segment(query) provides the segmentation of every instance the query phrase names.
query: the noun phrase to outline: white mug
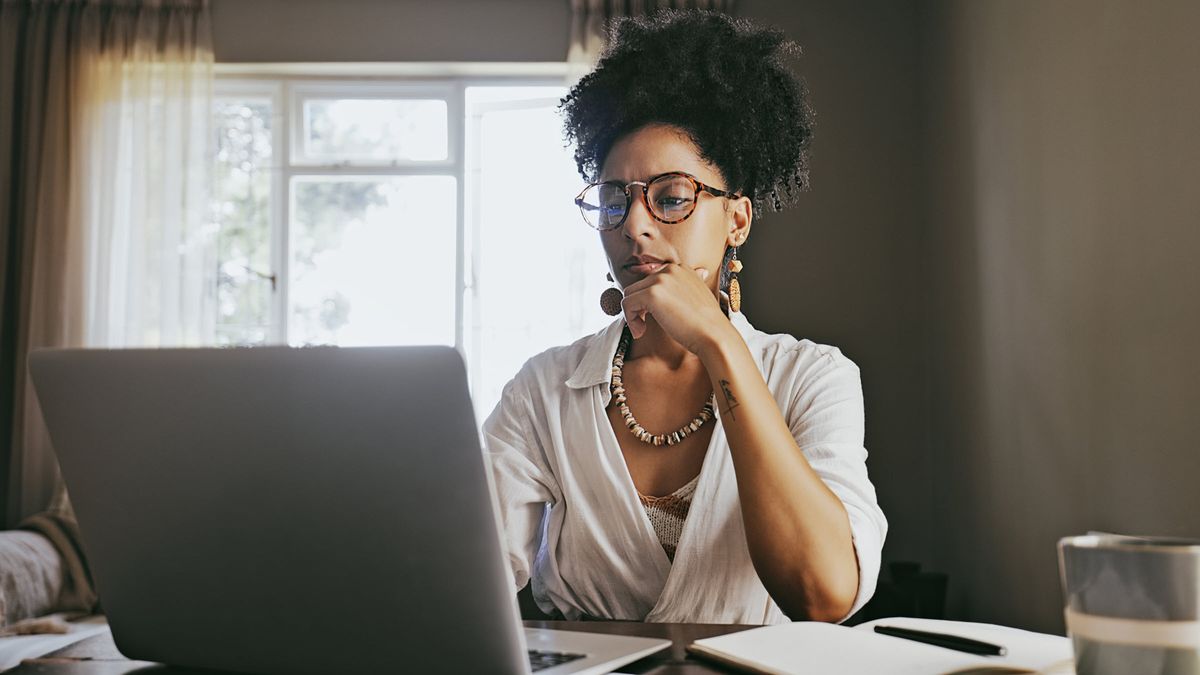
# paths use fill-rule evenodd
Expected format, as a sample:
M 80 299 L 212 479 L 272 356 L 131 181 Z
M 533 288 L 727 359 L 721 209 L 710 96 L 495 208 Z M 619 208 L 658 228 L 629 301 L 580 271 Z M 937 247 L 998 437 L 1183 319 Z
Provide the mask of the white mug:
M 1058 544 L 1059 564 L 1065 601 L 1066 624 L 1075 652 L 1077 675 L 1200 675 L 1200 541 L 1168 538 L 1091 534 L 1061 539 Z

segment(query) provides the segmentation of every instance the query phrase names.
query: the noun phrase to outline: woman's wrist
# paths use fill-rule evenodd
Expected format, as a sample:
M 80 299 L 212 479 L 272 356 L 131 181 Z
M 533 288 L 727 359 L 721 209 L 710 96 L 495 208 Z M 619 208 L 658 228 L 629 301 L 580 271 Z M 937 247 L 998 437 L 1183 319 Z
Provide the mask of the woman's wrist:
M 710 373 L 721 369 L 721 364 L 726 364 L 733 360 L 739 350 L 743 351 L 747 349 L 745 342 L 732 324 L 727 323 L 718 329 L 705 335 L 695 352 Z

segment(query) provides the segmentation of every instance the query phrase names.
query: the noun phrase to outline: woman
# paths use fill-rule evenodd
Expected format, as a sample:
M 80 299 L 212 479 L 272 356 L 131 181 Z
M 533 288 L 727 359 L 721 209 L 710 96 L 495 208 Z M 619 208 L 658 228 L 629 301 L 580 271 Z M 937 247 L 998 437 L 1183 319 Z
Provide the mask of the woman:
M 561 105 L 580 172 L 591 184 L 577 199 L 587 223 L 598 229 L 617 291 L 606 293 L 610 312 L 621 316 L 603 332 L 532 357 L 510 383 L 483 427 L 517 588 L 529 582 L 540 609 L 564 617 L 712 623 L 773 623 L 789 620 L 842 621 L 864 604 L 874 591 L 887 526 L 865 468 L 862 397 L 858 369 L 835 348 L 755 330 L 740 312 L 737 251 L 748 240 L 756 210 L 780 207 L 806 187 L 811 118 L 803 90 L 782 62 L 796 47 L 777 32 L 708 12 L 669 12 L 617 22 L 599 66 L 572 89 Z

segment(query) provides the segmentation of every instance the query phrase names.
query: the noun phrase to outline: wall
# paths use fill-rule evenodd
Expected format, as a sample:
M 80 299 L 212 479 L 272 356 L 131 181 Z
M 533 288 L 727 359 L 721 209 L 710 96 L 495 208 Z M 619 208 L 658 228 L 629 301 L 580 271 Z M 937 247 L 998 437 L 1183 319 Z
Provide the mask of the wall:
M 890 525 L 884 558 L 928 562 L 931 479 L 931 448 L 927 435 L 927 326 L 924 320 L 922 188 L 921 117 L 918 70 L 917 11 L 911 3 L 856 0 L 847 2 L 742 0 L 738 14 L 782 29 L 805 50 L 795 69 L 808 83 L 817 118 L 812 167 L 812 188 L 795 208 L 760 219 L 743 253 L 746 269 L 742 276 L 747 316 L 761 329 L 788 333 L 837 346 L 861 367 L 865 397 L 869 470 Z
M 938 458 L 935 505 L 933 560 L 958 582 L 951 609 L 961 616 L 1053 631 L 1063 628 L 1054 543 L 1059 537 L 1092 529 L 1200 536 L 1199 457 L 1200 323 L 1200 153 L 1199 4 L 1188 0 L 1133 3 L 1114 0 L 999 1 L 923 3 L 921 18 L 930 181 L 925 192 L 931 243 L 925 256 L 932 298 L 934 400 L 929 424 Z
M 570 26 L 568 0 L 211 0 L 215 58 L 220 62 L 495 61 L 509 62 L 538 61 L 562 61 L 566 56 Z

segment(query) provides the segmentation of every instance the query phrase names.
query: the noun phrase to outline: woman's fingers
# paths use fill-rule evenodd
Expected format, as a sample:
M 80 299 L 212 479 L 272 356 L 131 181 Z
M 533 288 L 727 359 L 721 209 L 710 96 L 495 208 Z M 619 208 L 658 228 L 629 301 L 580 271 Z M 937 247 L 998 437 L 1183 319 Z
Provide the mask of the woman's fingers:
M 631 335 L 636 339 L 645 334 L 647 317 L 654 314 L 657 309 L 668 310 L 657 307 L 655 298 L 681 300 L 689 294 L 683 289 L 695 282 L 684 281 L 682 277 L 675 276 L 673 281 L 670 277 L 677 267 L 681 270 L 691 270 L 702 283 L 706 282 L 710 274 L 709 270 L 702 267 L 691 268 L 678 265 L 668 265 L 661 270 L 625 287 L 622 307 Z M 684 300 L 684 305 L 691 304 Z M 658 290 L 654 288 L 663 285 Z M 679 285 L 682 280 L 684 285 Z
M 647 317 L 653 313 L 650 303 L 650 295 L 647 291 L 662 280 L 656 277 L 668 273 L 672 266 L 668 265 L 659 270 L 623 288 L 624 297 L 622 301 L 622 307 L 626 317 L 626 322 L 633 338 L 638 339 L 645 333 Z
M 635 292 L 624 296 L 622 303 L 622 308 L 625 315 L 627 325 L 634 339 L 640 338 L 646 330 L 646 317 L 651 313 L 646 303 L 647 298 L 645 292 Z
M 627 318 L 627 324 L 633 338 L 638 339 L 645 333 L 646 327 L 646 313 L 642 312 L 631 319 Z

